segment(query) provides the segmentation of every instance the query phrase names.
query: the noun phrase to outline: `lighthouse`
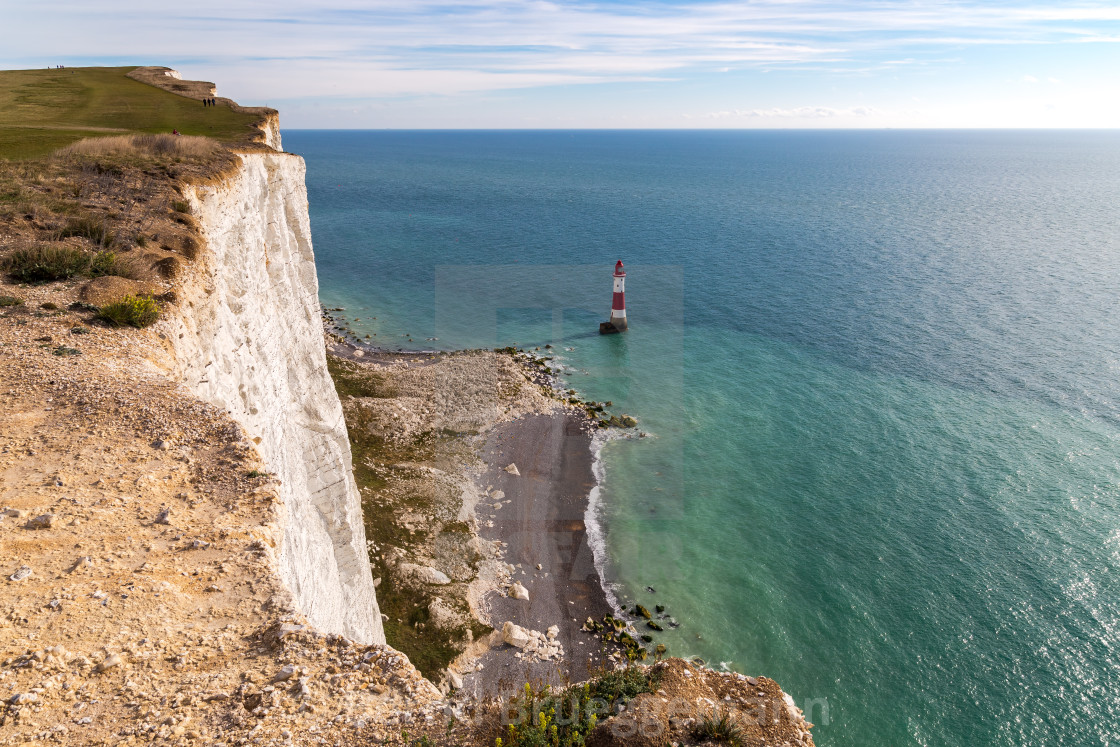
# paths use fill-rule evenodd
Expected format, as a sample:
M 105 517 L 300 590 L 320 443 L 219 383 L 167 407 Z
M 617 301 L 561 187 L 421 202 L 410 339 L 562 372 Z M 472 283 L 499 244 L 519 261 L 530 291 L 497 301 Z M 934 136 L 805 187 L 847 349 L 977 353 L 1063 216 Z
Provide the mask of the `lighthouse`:
M 624 289 L 626 275 L 622 261 L 620 259 L 616 264 L 613 277 L 613 299 L 610 320 L 600 324 L 600 334 L 608 334 L 622 332 L 627 330 L 627 324 Z

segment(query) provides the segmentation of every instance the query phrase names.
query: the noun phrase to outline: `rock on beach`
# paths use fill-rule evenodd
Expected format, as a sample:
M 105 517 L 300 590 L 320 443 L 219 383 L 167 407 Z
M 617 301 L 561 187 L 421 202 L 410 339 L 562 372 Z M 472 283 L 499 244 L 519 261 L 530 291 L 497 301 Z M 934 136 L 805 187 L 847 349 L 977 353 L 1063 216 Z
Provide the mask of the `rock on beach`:
M 504 643 L 520 648 L 525 648 L 528 644 L 530 640 L 530 636 L 529 631 L 516 624 L 511 621 L 507 621 L 503 626 L 502 631 L 502 639 Z

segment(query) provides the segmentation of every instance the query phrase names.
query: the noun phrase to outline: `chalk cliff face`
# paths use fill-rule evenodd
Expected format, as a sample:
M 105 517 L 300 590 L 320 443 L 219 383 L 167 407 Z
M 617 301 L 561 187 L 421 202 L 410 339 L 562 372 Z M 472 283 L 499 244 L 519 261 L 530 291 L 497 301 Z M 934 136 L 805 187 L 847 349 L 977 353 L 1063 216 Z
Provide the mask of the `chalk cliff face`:
M 321 631 L 342 634 L 361 643 L 385 642 L 367 555 L 360 500 L 351 471 L 351 455 L 341 406 L 327 370 L 312 247 L 302 157 L 282 153 L 244 153 L 237 176 L 218 186 L 198 186 L 188 195 L 207 244 L 180 287 L 180 311 L 170 335 L 182 380 L 199 397 L 229 411 L 253 440 L 279 482 L 278 492 L 282 501 L 278 567 L 298 609 Z M 265 134 L 278 147 L 279 129 Z
M 278 115 L 272 114 L 266 117 L 261 127 L 264 138 L 263 143 L 277 151 L 283 151 L 279 123 L 279 119 Z

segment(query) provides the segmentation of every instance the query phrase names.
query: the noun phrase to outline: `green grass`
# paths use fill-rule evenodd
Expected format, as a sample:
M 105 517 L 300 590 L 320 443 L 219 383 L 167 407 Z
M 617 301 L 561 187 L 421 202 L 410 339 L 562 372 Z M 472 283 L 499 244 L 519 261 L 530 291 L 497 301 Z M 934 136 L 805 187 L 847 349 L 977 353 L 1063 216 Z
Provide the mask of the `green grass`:
M 111 251 L 91 253 L 69 246 L 40 245 L 31 247 L 15 249 L 0 262 L 0 268 L 17 282 L 38 284 L 67 279 L 78 276 L 99 277 L 109 275 L 140 280 L 144 274 L 138 262 L 122 257 Z
M 702 719 L 697 726 L 694 733 L 697 739 L 705 741 L 737 746 L 741 744 L 743 736 L 742 730 L 727 713 L 717 716 L 713 714 Z
M 364 370 L 361 365 L 333 356 L 328 356 L 328 371 L 335 383 L 336 390 L 340 397 L 348 396 L 378 398 L 391 398 L 396 396 L 397 392 L 387 381 L 385 376 Z
M 102 251 L 95 254 L 91 259 L 89 273 L 90 277 L 113 276 L 136 280 L 142 279 L 144 274 L 138 261 L 131 258 L 125 258 L 111 251 Z
M 38 246 L 29 248 L 17 248 L 3 261 L 3 268 L 15 281 L 27 283 L 43 283 L 66 279 L 86 273 L 90 268 L 91 257 L 88 253 L 79 249 L 62 246 Z
M 367 493 L 383 491 L 387 485 L 385 474 L 392 464 L 421 462 L 432 458 L 441 439 L 438 435 L 429 433 L 419 435 L 408 444 L 389 444 L 373 433 L 367 410 L 359 404 L 346 402 L 349 397 L 366 398 L 384 398 L 397 396 L 396 388 L 384 376 L 367 371 L 361 365 L 328 355 L 328 370 L 343 401 L 351 448 L 355 480 L 364 497 L 362 502 L 367 540 L 383 549 L 412 547 L 423 539 L 421 531 L 413 532 L 394 519 L 394 508 L 405 504 L 413 511 L 431 508 L 427 498 L 415 495 L 380 503 L 370 500 Z M 440 673 L 465 647 L 468 626 L 443 631 L 429 625 L 428 605 L 435 596 L 430 590 L 417 589 L 397 582 L 382 556 L 370 557 L 374 575 L 383 579 L 376 592 L 380 611 L 389 618 L 383 625 L 387 642 L 405 655 L 423 675 L 433 681 L 438 681 Z M 470 528 L 463 522 L 450 522 L 441 528 L 437 524 L 431 529 L 456 535 L 469 534 Z M 472 621 L 468 628 L 475 639 L 488 635 L 492 628 Z
M 126 77 L 134 67 L 72 68 L 41 70 L 0 71 L 0 159 L 21 160 L 41 157 L 82 138 L 131 133 L 169 133 L 174 129 L 185 135 L 200 135 L 231 142 L 250 140 L 255 131 L 256 115 L 236 112 L 225 106 L 204 107 L 200 101 L 185 98 Z
M 380 611 L 390 619 L 383 623 L 387 642 L 395 648 L 408 656 L 410 662 L 426 677 L 437 682 L 439 674 L 460 652 L 443 633 L 437 634 L 429 628 L 422 630 L 415 627 L 416 623 L 427 623 L 429 619 L 428 605 L 431 599 L 429 594 L 401 586 L 397 587 L 389 576 L 382 576 L 382 581 L 377 590 L 377 598 Z

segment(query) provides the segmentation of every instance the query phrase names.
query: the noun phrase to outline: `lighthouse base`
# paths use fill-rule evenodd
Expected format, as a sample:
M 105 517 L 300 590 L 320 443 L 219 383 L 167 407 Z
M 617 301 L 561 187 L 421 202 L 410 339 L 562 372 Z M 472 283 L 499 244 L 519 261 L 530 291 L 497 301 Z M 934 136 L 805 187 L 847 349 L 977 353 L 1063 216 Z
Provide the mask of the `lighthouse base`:
M 626 331 L 627 327 L 625 321 L 621 321 L 621 326 L 618 326 L 614 323 L 608 321 L 600 323 L 599 328 L 599 334 L 614 334 Z

